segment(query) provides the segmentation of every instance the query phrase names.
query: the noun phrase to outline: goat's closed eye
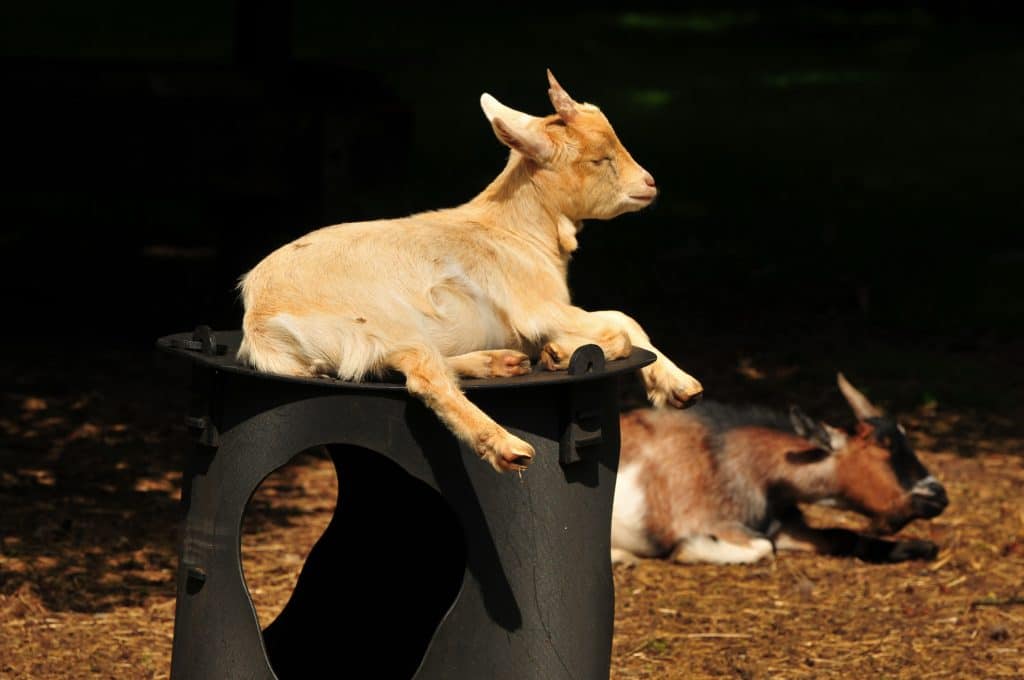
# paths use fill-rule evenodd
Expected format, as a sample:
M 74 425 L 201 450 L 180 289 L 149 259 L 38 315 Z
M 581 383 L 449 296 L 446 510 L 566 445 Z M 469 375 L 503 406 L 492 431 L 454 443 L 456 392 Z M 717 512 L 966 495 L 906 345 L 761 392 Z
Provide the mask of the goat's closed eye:
M 607 156 L 598 159 L 594 159 L 589 162 L 595 165 L 599 165 L 605 163 L 609 163 L 613 161 L 612 157 Z

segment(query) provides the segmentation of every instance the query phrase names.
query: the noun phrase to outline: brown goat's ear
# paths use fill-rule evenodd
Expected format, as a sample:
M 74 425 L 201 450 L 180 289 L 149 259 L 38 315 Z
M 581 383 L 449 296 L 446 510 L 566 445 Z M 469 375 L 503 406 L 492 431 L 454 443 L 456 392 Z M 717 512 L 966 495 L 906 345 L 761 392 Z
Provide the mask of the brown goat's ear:
M 877 418 L 883 415 L 882 411 L 875 406 L 859 391 L 848 381 L 840 371 L 837 375 L 837 382 L 841 392 L 853 411 L 859 421 L 863 422 L 870 418 Z
M 796 405 L 790 406 L 790 421 L 797 435 L 827 450 L 833 450 L 832 442 L 832 438 L 825 425 L 814 420 L 808 416 Z
M 548 95 L 554 108 L 564 123 L 569 124 L 574 120 L 577 115 L 577 104 L 561 86 L 555 78 L 550 69 L 548 69 L 547 74 L 549 85 Z
M 502 104 L 492 96 L 486 93 L 481 96 L 481 106 L 497 137 L 505 145 L 538 162 L 547 162 L 554 154 L 554 143 L 544 130 L 540 119 L 515 110 Z

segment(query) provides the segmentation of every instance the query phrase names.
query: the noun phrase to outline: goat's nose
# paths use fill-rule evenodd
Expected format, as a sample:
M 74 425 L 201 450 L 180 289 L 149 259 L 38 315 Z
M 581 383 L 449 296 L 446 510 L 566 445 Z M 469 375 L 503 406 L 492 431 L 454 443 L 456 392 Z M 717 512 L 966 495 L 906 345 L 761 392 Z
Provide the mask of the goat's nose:
M 937 500 L 947 500 L 947 495 L 944 486 L 937 480 L 930 476 L 917 482 L 914 487 L 914 493 L 933 498 Z
M 932 481 L 927 486 L 934 501 L 942 507 L 945 508 L 949 502 L 947 493 L 943 485 L 937 481 Z
M 933 517 L 941 513 L 949 504 L 948 495 L 943 485 L 933 478 L 929 477 L 917 482 L 912 492 L 913 506 L 920 515 L 927 518 Z
M 656 185 L 655 180 L 650 173 L 645 171 L 644 180 L 647 186 L 654 188 Z

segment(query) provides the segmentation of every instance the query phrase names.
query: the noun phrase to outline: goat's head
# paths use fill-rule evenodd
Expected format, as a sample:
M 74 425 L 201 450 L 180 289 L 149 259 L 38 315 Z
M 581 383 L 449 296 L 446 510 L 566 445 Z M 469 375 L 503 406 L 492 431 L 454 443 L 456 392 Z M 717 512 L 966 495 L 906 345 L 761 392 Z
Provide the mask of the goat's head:
M 537 117 L 511 109 L 486 93 L 481 96 L 481 105 L 499 140 L 536 167 L 532 180 L 542 187 L 549 199 L 557 203 L 553 207 L 572 220 L 609 219 L 627 212 L 640 210 L 650 204 L 657 194 L 654 178 L 636 162 L 621 143 L 604 114 L 594 105 L 575 102 L 548 70 L 548 93 L 556 113 L 545 117 Z
M 903 427 L 875 406 L 840 373 L 837 377 L 840 390 L 858 419 L 856 430 L 848 433 L 823 423 L 816 423 L 797 413 L 792 419 L 798 433 L 818 443 L 834 456 L 838 494 L 830 500 L 836 505 L 856 511 L 870 518 L 873 530 L 879 533 L 894 533 L 914 519 L 936 517 L 947 507 L 948 499 L 945 489 L 929 472 L 914 452 Z

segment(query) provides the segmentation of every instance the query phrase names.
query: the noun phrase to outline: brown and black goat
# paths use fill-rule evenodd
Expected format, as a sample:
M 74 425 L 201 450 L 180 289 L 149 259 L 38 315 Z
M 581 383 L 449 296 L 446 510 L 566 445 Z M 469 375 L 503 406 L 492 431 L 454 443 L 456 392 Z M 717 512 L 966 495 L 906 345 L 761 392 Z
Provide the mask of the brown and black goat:
M 886 417 L 839 373 L 838 386 L 859 420 L 855 431 L 849 433 L 809 418 L 795 407 L 786 415 L 759 408 L 743 409 L 707 402 L 686 411 L 637 409 L 621 416 L 622 436 L 621 460 L 616 489 L 611 538 L 613 562 L 628 562 L 638 557 L 666 557 L 678 562 L 751 563 L 773 554 L 776 549 L 804 550 L 825 554 L 854 556 L 873 563 L 935 558 L 938 546 L 926 540 L 884 541 L 877 535 L 894 533 L 914 519 L 936 517 L 948 505 L 947 493 L 916 456 L 901 425 Z M 856 511 L 872 520 L 868 535 L 838 528 L 818 529 L 809 527 L 797 503 L 827 504 Z

